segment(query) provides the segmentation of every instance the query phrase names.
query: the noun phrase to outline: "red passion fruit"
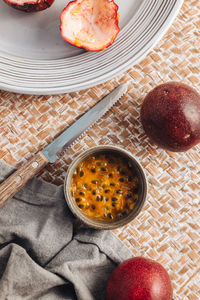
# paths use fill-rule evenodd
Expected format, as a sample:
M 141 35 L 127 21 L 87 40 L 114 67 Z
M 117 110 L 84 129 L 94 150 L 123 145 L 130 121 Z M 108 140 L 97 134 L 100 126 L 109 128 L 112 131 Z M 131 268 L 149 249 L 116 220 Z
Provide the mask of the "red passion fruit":
M 172 296 L 173 292 L 170 278 L 167 272 L 163 266 L 159 263 L 143 257 L 136 257 L 127 260 L 120 264 L 112 273 L 108 281 L 106 289 L 106 300 L 172 300 Z
M 118 19 L 118 7 L 113 0 L 112 1 L 106 0 L 78 0 L 74 1 L 71 1 L 62 12 L 60 17 L 61 21 L 60 29 L 61 31 L 61 37 L 69 43 L 75 46 L 91 51 L 97 51 L 104 50 L 112 45 L 119 32 Z

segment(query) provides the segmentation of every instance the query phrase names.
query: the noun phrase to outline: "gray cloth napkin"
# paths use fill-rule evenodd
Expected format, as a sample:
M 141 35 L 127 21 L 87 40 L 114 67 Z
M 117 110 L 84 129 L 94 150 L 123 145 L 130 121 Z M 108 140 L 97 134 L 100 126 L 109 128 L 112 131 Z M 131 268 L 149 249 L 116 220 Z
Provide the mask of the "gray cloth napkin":
M 131 253 L 111 231 L 103 231 L 90 229 L 82 225 L 80 226 L 69 210 L 65 201 L 63 191 L 63 187 L 58 187 L 33 177 L 27 184 L 15 197 L 7 202 L 4 206 L 0 208 L 0 300 L 36 300 L 40 299 L 45 300 L 75 299 L 82 300 L 100 300 L 104 299 L 106 283 L 113 269 L 121 262 L 126 259 L 132 257 Z M 0 161 L 0 181 L 3 181 L 13 170 L 11 167 Z

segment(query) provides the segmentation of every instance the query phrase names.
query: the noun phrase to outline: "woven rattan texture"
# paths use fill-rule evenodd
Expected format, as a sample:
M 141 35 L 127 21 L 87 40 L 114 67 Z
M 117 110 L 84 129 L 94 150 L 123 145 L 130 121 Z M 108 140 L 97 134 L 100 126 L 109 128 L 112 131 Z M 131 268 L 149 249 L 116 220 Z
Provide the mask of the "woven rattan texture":
M 164 151 L 151 143 L 145 135 L 141 126 L 140 117 L 140 107 L 146 93 L 158 84 L 169 81 L 181 81 L 194 87 L 200 92 L 200 1 L 186 0 L 176 20 L 162 39 L 143 61 L 131 68 L 125 73 L 106 83 L 84 91 L 69 94 L 52 96 L 29 96 L 0 91 L 0 158 L 13 166 L 18 166 L 22 164 L 56 137 L 65 127 L 70 125 L 82 114 L 96 103 L 105 95 L 121 82 L 128 82 L 128 92 L 119 103 L 92 127 L 90 131 L 65 152 L 63 157 L 53 164 L 46 167 L 39 176 L 46 180 L 59 185 L 63 183 L 64 175 L 71 160 L 83 150 L 95 145 L 104 144 L 117 144 L 131 151 L 143 166 L 149 183 L 149 190 L 146 204 L 142 212 L 131 224 L 113 232 L 132 250 L 133 255 L 149 257 L 162 263 L 169 272 L 174 285 L 174 299 L 200 300 L 200 213 L 199 209 L 200 195 L 200 145 L 197 146 L 185 153 L 173 153 Z

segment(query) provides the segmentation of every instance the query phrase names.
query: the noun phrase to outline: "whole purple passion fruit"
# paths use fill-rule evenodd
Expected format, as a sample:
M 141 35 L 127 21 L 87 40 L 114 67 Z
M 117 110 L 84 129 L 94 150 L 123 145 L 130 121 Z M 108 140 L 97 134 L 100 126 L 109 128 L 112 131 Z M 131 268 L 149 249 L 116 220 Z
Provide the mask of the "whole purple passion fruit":
M 188 85 L 176 82 L 168 82 L 170 83 L 165 83 L 158 86 L 148 93 L 143 102 L 141 110 L 141 119 L 143 127 L 148 137 L 159 146 L 165 149 L 176 152 L 182 151 L 186 151 L 200 142 L 200 96 L 197 91 L 196 91 Z

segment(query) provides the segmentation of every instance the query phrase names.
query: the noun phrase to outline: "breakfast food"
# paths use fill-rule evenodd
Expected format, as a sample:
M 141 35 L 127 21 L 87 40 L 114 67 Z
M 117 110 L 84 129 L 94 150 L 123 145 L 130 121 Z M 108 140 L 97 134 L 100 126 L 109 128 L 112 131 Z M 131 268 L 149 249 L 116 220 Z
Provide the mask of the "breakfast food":
M 61 14 L 61 26 L 60 24 L 61 35 L 67 42 L 73 45 L 81 48 L 85 48 L 86 50 L 95 51 L 105 50 L 107 48 L 112 45 L 119 32 L 118 20 L 119 18 L 118 11 L 118 7 L 113 0 L 112 1 L 106 0 L 78 0 L 74 1 L 71 1 L 66 7 Z
M 27 12 L 35 12 L 43 10 L 48 8 L 53 4 L 54 0 L 4 0 L 4 2 L 5 2 L 9 5 L 16 9 L 21 10 Z
M 96 220 L 100 220 L 113 221 L 127 215 L 133 210 L 138 199 L 138 193 L 139 189 L 138 182 L 138 178 L 130 161 L 121 156 L 108 153 L 98 153 L 98 154 L 90 156 L 81 162 L 76 169 L 72 177 L 71 190 L 72 197 L 79 208 L 85 215 Z
M 170 82 L 158 86 L 147 94 L 142 105 L 141 112 L 141 119 L 144 130 L 151 140 L 163 148 L 172 151 L 186 151 L 200 142 L 200 96 L 194 89 L 187 85 L 176 82 Z
M 137 257 L 129 259 L 123 262 L 116 268 L 115 268 L 108 281 L 106 291 L 106 300 L 172 300 L 172 296 L 173 292 L 171 281 L 169 276 L 167 272 L 163 266 L 159 263 L 143 257 Z

